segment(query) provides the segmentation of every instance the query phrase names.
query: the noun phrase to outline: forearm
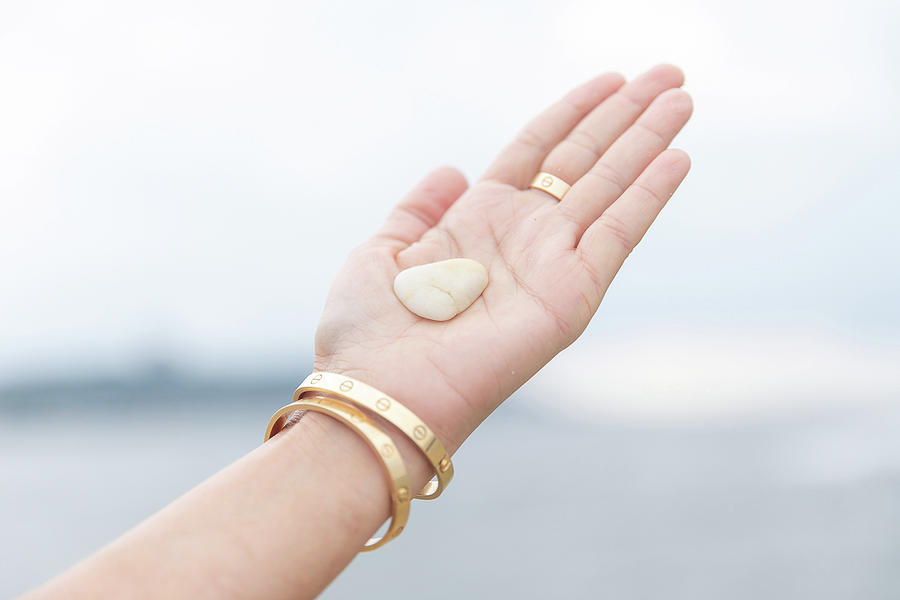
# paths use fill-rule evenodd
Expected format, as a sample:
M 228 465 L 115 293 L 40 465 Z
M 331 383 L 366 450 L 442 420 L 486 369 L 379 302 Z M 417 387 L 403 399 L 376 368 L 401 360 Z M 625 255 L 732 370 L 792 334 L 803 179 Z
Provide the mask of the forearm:
M 345 426 L 324 415 L 308 412 L 300 422 L 187 493 L 104 549 L 33 593 L 33 598 L 124 597 L 311 598 L 320 593 L 349 562 L 390 513 L 389 491 L 379 460 L 363 440 Z M 413 489 L 420 489 L 431 475 L 430 467 L 405 438 L 392 436 L 403 454 Z

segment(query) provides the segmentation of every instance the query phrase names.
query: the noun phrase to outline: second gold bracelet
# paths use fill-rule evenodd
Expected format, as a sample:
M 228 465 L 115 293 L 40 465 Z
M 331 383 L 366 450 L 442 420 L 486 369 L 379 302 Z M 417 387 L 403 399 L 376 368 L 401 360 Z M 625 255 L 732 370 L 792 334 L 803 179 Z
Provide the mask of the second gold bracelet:
M 372 537 L 360 551 L 371 551 L 383 545 L 401 533 L 409 518 L 411 496 L 406 468 L 398 449 L 390 437 L 380 429 L 367 415 L 357 408 L 340 401 L 320 396 L 314 396 L 298 400 L 279 409 L 271 417 L 267 427 L 264 442 L 281 431 L 284 425 L 284 418 L 292 412 L 306 410 L 325 414 L 348 426 L 367 442 L 382 462 L 391 490 L 392 517 L 387 532 L 380 538 Z
M 435 476 L 415 498 L 422 499 L 433 499 L 438 497 L 450 482 L 454 472 L 452 462 L 445 448 L 434 432 L 420 418 L 398 401 L 365 383 L 344 375 L 327 372 L 312 372 L 293 393 L 293 400 L 297 401 L 308 392 L 322 392 L 335 395 L 355 405 L 369 410 L 382 417 L 401 431 L 421 450 L 433 468 Z

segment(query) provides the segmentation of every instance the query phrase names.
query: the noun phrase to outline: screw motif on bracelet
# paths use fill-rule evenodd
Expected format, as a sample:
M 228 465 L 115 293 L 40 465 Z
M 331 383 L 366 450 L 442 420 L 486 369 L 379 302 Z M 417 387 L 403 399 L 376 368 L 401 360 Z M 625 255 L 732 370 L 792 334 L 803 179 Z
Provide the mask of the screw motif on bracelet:
M 420 499 L 434 499 L 440 495 L 453 477 L 453 467 L 450 458 L 443 445 L 430 428 L 410 410 L 393 398 L 362 382 L 343 375 L 326 372 L 314 372 L 306 378 L 293 394 L 294 401 L 300 399 L 303 394 L 311 392 L 322 392 L 335 395 L 359 407 L 365 408 L 382 417 L 403 432 L 424 454 L 433 468 L 436 477 L 431 480 L 415 498 Z

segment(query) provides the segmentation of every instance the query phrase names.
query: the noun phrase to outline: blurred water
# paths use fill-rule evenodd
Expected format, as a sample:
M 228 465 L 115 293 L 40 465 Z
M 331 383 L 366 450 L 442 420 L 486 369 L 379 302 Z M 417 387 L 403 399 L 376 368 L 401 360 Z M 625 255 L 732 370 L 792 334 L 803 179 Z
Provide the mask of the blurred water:
M 645 426 L 564 422 L 515 400 L 493 415 L 456 455 L 457 478 L 439 503 L 415 503 L 411 523 L 403 536 L 380 551 L 359 556 L 325 593 L 324 598 L 388 597 L 414 590 L 428 598 L 489 597 L 564 598 L 897 598 L 900 592 L 900 409 L 893 407 L 737 426 Z M 56 574 L 259 443 L 264 422 L 277 399 L 255 397 L 214 412 L 195 404 L 174 405 L 163 410 L 36 414 L 0 416 L 0 597 L 16 594 Z

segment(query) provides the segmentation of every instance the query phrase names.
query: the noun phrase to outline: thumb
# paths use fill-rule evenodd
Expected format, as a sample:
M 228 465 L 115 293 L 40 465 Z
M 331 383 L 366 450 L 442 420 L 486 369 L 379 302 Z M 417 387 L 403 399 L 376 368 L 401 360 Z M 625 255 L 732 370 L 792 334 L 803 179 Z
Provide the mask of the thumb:
M 423 178 L 392 211 L 383 225 L 375 235 L 406 246 L 420 239 L 423 234 L 438 223 L 445 212 L 469 187 L 464 175 L 457 168 L 444 166 L 436 169 Z

